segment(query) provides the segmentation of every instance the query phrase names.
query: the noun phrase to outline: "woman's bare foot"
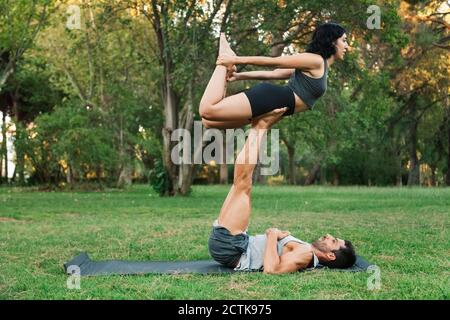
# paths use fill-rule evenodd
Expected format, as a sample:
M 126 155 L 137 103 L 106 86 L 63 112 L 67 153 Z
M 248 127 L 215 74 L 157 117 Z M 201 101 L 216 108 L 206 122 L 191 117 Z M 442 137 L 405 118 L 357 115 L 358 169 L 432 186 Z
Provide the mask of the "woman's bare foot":
M 224 55 L 230 55 L 230 54 L 228 50 L 229 45 L 226 39 L 225 34 L 226 33 L 220 33 L 219 48 L 219 56 Z
M 220 33 L 219 56 L 220 55 L 225 55 L 236 56 L 235 52 L 232 50 L 227 40 L 226 41 L 225 33 Z M 237 71 L 237 69 L 235 65 L 230 65 L 228 66 L 227 67 L 227 79 L 228 79 L 232 77 L 233 73 Z
M 231 47 L 226 39 L 225 34 L 226 33 L 221 33 L 221 46 L 223 46 L 223 54 L 227 55 L 236 56 L 235 52 L 231 49 Z

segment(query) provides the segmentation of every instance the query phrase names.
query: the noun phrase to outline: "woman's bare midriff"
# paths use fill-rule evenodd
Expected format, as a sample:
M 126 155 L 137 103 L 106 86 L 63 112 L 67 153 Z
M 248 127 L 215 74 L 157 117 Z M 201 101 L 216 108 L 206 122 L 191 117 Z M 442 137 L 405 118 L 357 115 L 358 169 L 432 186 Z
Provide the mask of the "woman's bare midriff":
M 302 112 L 310 110 L 309 109 L 309 108 L 303 101 L 299 96 L 294 93 L 293 92 L 295 99 L 295 109 L 294 113 Z

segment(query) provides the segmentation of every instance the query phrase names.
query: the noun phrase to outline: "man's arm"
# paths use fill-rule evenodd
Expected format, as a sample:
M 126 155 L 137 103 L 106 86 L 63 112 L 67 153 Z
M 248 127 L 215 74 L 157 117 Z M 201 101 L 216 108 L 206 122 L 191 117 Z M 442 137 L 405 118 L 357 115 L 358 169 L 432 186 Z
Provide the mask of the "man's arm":
M 279 239 L 281 239 L 288 234 L 277 229 L 270 229 L 266 231 L 267 239 L 264 256 L 263 272 L 267 274 L 277 274 L 288 273 L 297 271 L 300 267 L 301 262 L 296 255 L 292 254 L 287 254 L 280 257 L 277 250 L 277 243 Z

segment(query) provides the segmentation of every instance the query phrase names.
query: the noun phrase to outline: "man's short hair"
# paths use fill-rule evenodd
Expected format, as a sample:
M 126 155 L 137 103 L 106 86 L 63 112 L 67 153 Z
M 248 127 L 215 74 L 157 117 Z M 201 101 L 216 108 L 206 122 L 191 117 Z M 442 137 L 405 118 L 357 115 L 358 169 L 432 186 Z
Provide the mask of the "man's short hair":
M 336 257 L 336 259 L 332 261 L 323 262 L 323 264 L 321 261 L 321 264 L 330 268 L 338 268 L 343 269 L 352 267 L 356 261 L 356 255 L 355 250 L 351 242 L 346 240 L 344 240 L 345 242 L 345 246 L 341 247 L 337 250 L 332 250 Z

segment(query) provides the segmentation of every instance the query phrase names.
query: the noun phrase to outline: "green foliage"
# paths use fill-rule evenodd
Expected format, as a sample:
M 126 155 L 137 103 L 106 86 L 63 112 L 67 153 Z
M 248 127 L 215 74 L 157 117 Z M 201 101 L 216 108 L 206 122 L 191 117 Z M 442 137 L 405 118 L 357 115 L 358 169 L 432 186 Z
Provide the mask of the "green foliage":
M 17 65 L 26 51 L 33 46 L 37 35 L 44 28 L 48 21 L 49 12 L 53 9 L 54 2 L 50 0 L 35 0 L 31 2 L 26 0 L 18 0 L 16 1 L 0 1 L 0 93 L 1 93 L 7 80 L 15 71 Z
M 17 62 L 15 71 L 3 88 L 2 106 L 21 126 L 15 137 L 16 149 L 26 155 L 24 167 L 36 180 L 55 183 L 69 179 L 66 164 L 75 170 L 75 181 L 99 172 L 107 180 L 117 180 L 123 168 L 131 164 L 133 174 L 138 175 L 155 167 L 155 160 L 163 157 L 161 130 L 164 126 L 165 76 L 169 77 L 174 90 L 174 101 L 180 111 L 190 99 L 187 88 L 192 88 L 192 102 L 195 110 L 211 75 L 217 52 L 217 36 L 220 29 L 225 31 L 237 55 L 271 55 L 279 47 L 286 53 L 303 52 L 316 25 L 321 22 L 334 21 L 346 26 L 352 49 L 343 61 L 336 62 L 330 69 L 327 94 L 318 102 L 315 110 L 284 119 L 278 125 L 285 143 L 295 148 L 295 167 L 301 181 L 318 162 L 323 173 L 340 175 L 340 181 L 347 184 L 362 183 L 391 184 L 394 177 L 402 174 L 408 159 L 408 125 L 418 121 L 418 153 L 421 161 L 436 168 L 441 175 L 446 172 L 448 148 L 444 95 L 448 86 L 448 63 L 444 51 L 435 51 L 432 45 L 446 39 L 444 33 L 432 23 L 410 24 L 414 14 L 429 15 L 440 3 L 409 1 L 410 7 L 400 6 L 398 0 L 380 3 L 382 30 L 369 30 L 366 25 L 368 6 L 374 4 L 371 0 L 322 1 L 308 0 L 279 1 L 241 0 L 227 2 L 227 20 L 218 15 L 213 18 L 205 3 L 180 0 L 167 2 L 160 15 L 165 47 L 160 48 L 150 19 L 155 12 L 136 15 L 125 9 L 135 4 L 131 1 L 120 1 L 113 6 L 110 2 L 95 1 L 80 4 L 82 15 L 82 30 L 65 29 L 67 0 L 56 7 L 52 1 L 37 0 L 34 7 L 28 1 L 0 2 L 0 67 L 4 68 L 11 53 L 25 48 L 25 54 Z M 409 91 L 424 86 L 411 101 L 417 112 L 413 113 L 403 108 L 409 97 Z M 33 35 L 45 4 L 48 9 L 43 32 Z M 233 93 L 257 82 L 230 83 L 228 94 Z M 159 161 L 160 178 L 152 180 L 163 194 L 166 186 Z M 18 118 L 8 102 L 13 96 L 17 97 Z M 287 155 L 283 150 L 281 167 L 286 169 Z M 22 134 L 38 115 L 34 128 Z M 263 69 L 255 66 L 237 66 L 249 69 Z M 212 2 L 210 10 L 220 2 Z M 427 106 L 440 99 L 432 108 Z M 443 18 L 436 14 L 434 20 Z
M 165 168 L 161 159 L 156 159 L 154 164 L 154 168 L 150 170 L 149 175 L 149 181 L 152 188 L 161 196 L 165 196 L 170 189 L 170 178 L 169 180 L 168 174 Z
M 49 173 L 61 178 L 67 175 L 67 170 L 70 170 L 74 182 L 86 180 L 91 173 L 97 175 L 101 172 L 107 173 L 113 170 L 117 156 L 112 144 L 110 131 L 102 125 L 100 114 L 95 110 L 80 106 L 78 100 L 55 109 L 54 113 L 38 116 L 35 121 L 35 128 L 30 130 L 30 147 L 28 151 L 29 156 L 36 168 L 41 168 L 41 174 Z M 43 180 L 46 182 L 50 179 L 44 175 Z M 102 178 L 96 175 L 97 180 Z

